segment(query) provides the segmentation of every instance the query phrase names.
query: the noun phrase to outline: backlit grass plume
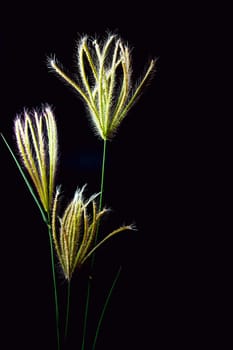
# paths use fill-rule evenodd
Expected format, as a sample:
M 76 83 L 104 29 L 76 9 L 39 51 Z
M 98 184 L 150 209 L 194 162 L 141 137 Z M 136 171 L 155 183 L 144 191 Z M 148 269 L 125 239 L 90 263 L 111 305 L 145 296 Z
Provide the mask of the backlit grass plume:
M 130 51 L 127 45 L 116 35 L 109 35 L 105 41 L 100 43 L 85 36 L 80 39 L 77 46 L 77 56 L 78 70 L 77 81 L 70 78 L 65 72 L 55 58 L 49 59 L 49 65 L 53 70 L 79 93 L 85 101 L 90 114 L 94 126 L 100 136 L 104 140 L 111 139 L 115 134 L 119 126 L 129 110 L 133 105 L 154 70 L 155 60 L 151 61 L 144 75 L 136 86 L 132 89 L 131 72 L 132 72 Z
M 80 267 L 92 254 L 94 251 L 108 239 L 116 234 L 125 230 L 130 230 L 134 229 L 133 225 L 122 226 L 108 234 L 107 236 L 98 243 L 95 243 L 96 234 L 98 225 L 101 219 L 106 213 L 108 209 L 98 210 L 95 199 L 99 194 L 95 194 L 88 199 L 84 201 L 83 193 L 85 186 L 81 189 L 77 189 L 73 198 L 65 210 L 61 218 L 58 216 L 57 209 L 60 192 L 60 188 L 57 189 L 55 196 L 52 213 L 52 232 L 54 244 L 57 254 L 60 263 L 66 279 L 70 281 L 73 273 L 75 269 Z M 92 204 L 92 214 L 88 213 L 88 206 Z
M 52 207 L 54 183 L 57 161 L 58 142 L 57 139 L 57 129 L 55 119 L 52 111 L 50 107 L 46 105 L 39 113 L 36 109 L 29 112 L 25 111 L 23 116 L 17 116 L 14 125 L 17 144 L 22 161 L 30 177 L 33 182 L 42 204 L 45 211 L 49 213 Z

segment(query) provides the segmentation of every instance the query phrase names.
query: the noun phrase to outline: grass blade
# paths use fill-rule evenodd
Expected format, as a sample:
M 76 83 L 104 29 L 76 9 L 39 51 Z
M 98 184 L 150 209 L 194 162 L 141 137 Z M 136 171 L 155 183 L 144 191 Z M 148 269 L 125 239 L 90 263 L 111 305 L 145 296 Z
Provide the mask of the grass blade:
M 118 280 L 121 272 L 121 265 L 120 267 L 113 282 L 108 294 L 104 305 L 101 313 L 99 321 L 97 327 L 94 340 L 93 343 L 92 350 L 95 350 L 97 340 L 100 330 L 101 325 L 106 311 L 108 305 L 113 291 Z
M 42 216 L 43 220 L 47 225 L 48 223 L 48 222 L 44 211 L 40 203 L 37 198 L 35 193 L 24 172 L 17 159 L 13 151 L 6 140 L 2 133 L 0 133 L 1 136 L 6 146 L 17 166 L 19 171 L 23 178 L 27 187 L 31 194 L 36 204 L 39 209 Z

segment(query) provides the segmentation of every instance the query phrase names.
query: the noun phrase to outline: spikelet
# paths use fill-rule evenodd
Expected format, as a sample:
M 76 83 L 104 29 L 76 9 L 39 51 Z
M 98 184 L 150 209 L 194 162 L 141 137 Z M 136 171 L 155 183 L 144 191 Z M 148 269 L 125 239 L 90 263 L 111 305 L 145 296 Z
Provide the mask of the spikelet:
M 17 144 L 21 159 L 36 189 L 45 212 L 49 213 L 52 207 L 54 184 L 57 162 L 58 143 L 57 138 L 57 129 L 55 119 L 51 109 L 48 105 L 38 113 L 35 109 L 29 113 L 25 111 L 23 116 L 17 116 L 14 123 L 14 127 Z
M 76 268 L 80 268 L 86 260 L 90 257 L 92 253 L 108 239 L 116 234 L 125 230 L 130 230 L 134 229 L 133 225 L 128 225 L 122 226 L 108 234 L 104 239 L 97 244 L 94 243 L 96 238 L 97 228 L 101 218 L 105 215 L 108 210 L 106 209 L 99 211 L 96 204 L 95 200 L 98 194 L 95 194 L 85 201 L 83 197 L 84 186 L 81 190 L 77 189 L 73 198 L 66 208 L 61 218 L 58 217 L 57 210 L 60 192 L 60 188 L 57 188 L 54 200 L 52 214 L 52 232 L 55 250 L 56 250 L 59 261 L 66 279 L 70 281 L 73 274 Z M 88 214 L 88 206 L 92 204 L 92 215 Z
M 125 117 L 127 113 L 136 101 L 142 90 L 145 84 L 154 71 L 155 60 L 151 60 L 148 68 L 145 74 L 136 87 L 132 89 L 131 74 L 131 58 L 129 49 L 117 35 L 109 35 L 105 42 L 102 44 L 90 39 L 86 36 L 82 37 L 78 43 L 77 48 L 78 75 L 79 83 L 72 80 L 64 71 L 61 66 L 54 57 L 49 60 L 48 64 L 54 71 L 80 94 L 84 100 L 91 116 L 91 120 L 98 135 L 104 140 L 111 139 L 115 134 L 119 126 Z

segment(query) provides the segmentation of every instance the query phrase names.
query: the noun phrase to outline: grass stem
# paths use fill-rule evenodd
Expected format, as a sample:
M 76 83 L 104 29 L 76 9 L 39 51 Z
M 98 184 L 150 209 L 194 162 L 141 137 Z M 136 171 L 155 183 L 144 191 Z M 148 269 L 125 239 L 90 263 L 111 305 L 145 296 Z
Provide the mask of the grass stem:
M 55 271 L 54 254 L 53 245 L 51 227 L 49 223 L 48 225 L 48 229 L 50 245 L 51 261 L 52 273 L 54 289 L 54 295 L 55 307 L 56 325 L 57 344 L 57 349 L 60 350 L 60 341 L 59 322 L 59 315 L 58 298 L 57 289 Z
M 86 301 L 84 317 L 83 335 L 82 339 L 82 343 L 81 350 L 84 350 L 85 348 L 86 332 L 87 324 L 88 314 L 89 306 L 90 296 L 91 282 L 89 278 L 88 282 L 87 289 Z
M 66 311 L 66 315 L 65 332 L 65 341 L 67 340 L 68 332 L 69 319 L 70 305 L 70 295 L 71 285 L 71 281 L 68 281 L 67 290 L 67 298 Z
M 59 325 L 59 314 L 58 305 L 57 290 L 56 283 L 55 270 L 54 257 L 53 246 L 51 228 L 49 214 L 47 218 L 43 209 L 42 206 L 38 200 L 34 191 L 28 180 L 13 151 L 6 140 L 2 133 L 1 132 L 1 136 L 16 165 L 22 176 L 25 183 L 35 202 L 40 211 L 43 220 L 46 224 L 48 228 L 49 237 L 50 245 L 51 261 L 52 267 L 52 271 L 54 290 L 55 303 L 56 321 L 57 342 L 58 350 L 60 350 L 60 344 Z
M 102 208 L 103 199 L 104 185 L 105 174 L 106 154 L 107 144 L 107 140 L 104 140 L 103 145 L 103 152 L 102 163 L 101 178 L 100 191 L 100 195 L 99 210 L 103 209 Z M 88 313 L 89 309 L 90 297 L 91 283 L 91 279 L 89 279 L 88 282 L 86 299 L 85 310 L 84 319 L 83 334 L 82 345 L 81 350 L 85 350 L 85 342 L 87 325 Z M 91 260 L 91 269 L 93 269 L 95 254 L 93 253 Z M 95 243 L 96 243 L 98 238 L 99 225 L 98 223 L 97 230 L 95 239 Z
M 106 157 L 107 141 L 105 138 L 103 145 L 103 155 L 102 162 L 101 179 L 100 195 L 99 210 L 100 212 L 102 209 L 103 196 L 104 188 L 105 172 Z M 98 233 L 96 236 L 96 241 L 97 239 Z

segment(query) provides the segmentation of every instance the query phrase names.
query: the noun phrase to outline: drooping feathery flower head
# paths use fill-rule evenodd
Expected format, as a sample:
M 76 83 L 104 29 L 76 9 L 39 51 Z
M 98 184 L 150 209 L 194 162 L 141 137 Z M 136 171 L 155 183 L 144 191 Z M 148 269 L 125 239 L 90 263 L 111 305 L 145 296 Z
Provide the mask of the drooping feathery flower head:
M 85 36 L 80 39 L 77 46 L 77 68 L 78 72 L 77 77 L 77 81 L 70 78 L 55 58 L 49 59 L 49 65 L 55 72 L 78 92 L 84 100 L 91 116 L 91 120 L 98 134 L 103 140 L 111 139 L 115 134 L 122 121 L 140 94 L 145 84 L 154 71 L 155 60 L 151 60 L 146 72 L 137 85 L 133 88 L 131 78 L 132 68 L 130 51 L 127 45 L 116 35 L 109 35 L 105 41 L 101 43 Z
M 54 115 L 50 106 L 47 105 L 40 110 L 42 111 L 33 110 L 30 112 L 25 111 L 22 115 L 17 116 L 14 123 L 14 127 L 17 144 L 21 159 L 35 187 L 45 211 L 49 213 L 52 207 L 54 184 L 58 153 L 57 129 Z
M 70 281 L 73 274 L 76 268 L 80 268 L 87 259 L 91 256 L 94 251 L 108 239 L 116 234 L 125 230 L 130 230 L 134 229 L 134 225 L 126 225 L 122 226 L 108 234 L 107 236 L 98 243 L 96 243 L 97 228 L 101 219 L 106 213 L 108 209 L 99 210 L 95 201 L 98 194 L 92 195 L 89 199 L 85 200 L 83 194 L 85 186 L 81 189 L 77 189 L 72 200 L 65 209 L 61 219 L 58 215 L 58 204 L 60 192 L 60 188 L 58 187 L 55 195 L 52 213 L 52 232 L 55 249 L 61 266 L 66 279 Z M 88 210 L 89 205 L 91 205 L 92 209 Z

